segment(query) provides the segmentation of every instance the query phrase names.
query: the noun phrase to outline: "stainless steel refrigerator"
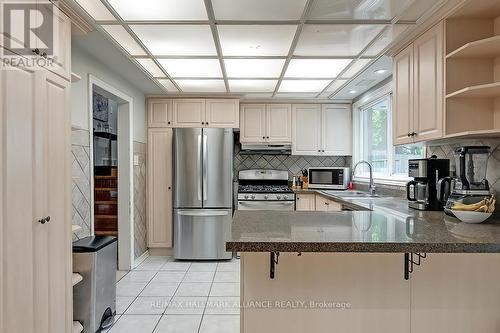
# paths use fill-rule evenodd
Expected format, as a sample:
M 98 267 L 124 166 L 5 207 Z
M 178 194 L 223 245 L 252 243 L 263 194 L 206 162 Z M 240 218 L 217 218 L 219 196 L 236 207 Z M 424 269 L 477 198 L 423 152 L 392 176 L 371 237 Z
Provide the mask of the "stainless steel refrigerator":
M 231 234 L 233 190 L 233 129 L 206 128 L 183 128 L 174 130 L 174 179 L 175 183 L 174 192 L 174 259 L 195 259 L 199 260 L 222 259 L 231 259 L 232 253 L 225 251 L 225 242 Z

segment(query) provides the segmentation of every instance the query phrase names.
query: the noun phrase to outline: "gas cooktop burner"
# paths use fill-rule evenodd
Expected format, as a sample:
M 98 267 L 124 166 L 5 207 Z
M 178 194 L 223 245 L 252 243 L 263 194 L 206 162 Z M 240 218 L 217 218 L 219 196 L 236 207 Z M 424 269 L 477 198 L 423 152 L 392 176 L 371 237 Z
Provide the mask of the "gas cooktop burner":
M 238 190 L 239 193 L 293 193 L 293 191 L 286 185 L 239 185 Z

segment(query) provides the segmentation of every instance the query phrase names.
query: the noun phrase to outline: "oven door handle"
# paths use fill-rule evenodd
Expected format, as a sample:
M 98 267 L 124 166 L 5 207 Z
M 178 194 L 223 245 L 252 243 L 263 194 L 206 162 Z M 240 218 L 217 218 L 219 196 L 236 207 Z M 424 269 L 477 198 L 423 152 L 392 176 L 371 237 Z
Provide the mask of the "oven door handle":
M 285 207 L 292 206 L 296 203 L 293 201 L 238 201 L 238 205 L 250 207 L 266 206 Z

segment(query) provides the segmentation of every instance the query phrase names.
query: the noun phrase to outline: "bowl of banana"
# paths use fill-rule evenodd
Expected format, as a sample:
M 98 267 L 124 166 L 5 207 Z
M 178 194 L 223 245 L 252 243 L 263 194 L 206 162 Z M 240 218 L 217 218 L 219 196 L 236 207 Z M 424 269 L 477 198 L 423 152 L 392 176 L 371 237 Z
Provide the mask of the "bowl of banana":
M 483 222 L 490 217 L 495 210 L 495 206 L 496 200 L 494 196 L 484 198 L 484 199 L 476 203 L 472 204 L 465 204 L 458 202 L 453 203 L 451 210 L 456 217 L 463 222 L 468 223 L 479 223 Z

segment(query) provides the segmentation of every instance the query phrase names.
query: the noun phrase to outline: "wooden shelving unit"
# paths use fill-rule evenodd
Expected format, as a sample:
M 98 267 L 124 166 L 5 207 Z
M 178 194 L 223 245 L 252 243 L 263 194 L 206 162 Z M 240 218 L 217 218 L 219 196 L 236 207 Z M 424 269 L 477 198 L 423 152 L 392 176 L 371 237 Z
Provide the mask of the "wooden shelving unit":
M 116 195 L 118 190 L 117 186 L 118 184 L 118 175 L 96 175 L 94 178 L 94 225 L 95 235 L 102 236 L 118 236 L 118 203 Z
M 450 94 L 446 95 L 446 98 L 451 98 L 455 97 L 462 98 L 495 98 L 500 97 L 500 82 L 495 82 L 493 83 L 466 87 Z
M 492 37 L 483 39 L 475 41 L 468 43 L 461 47 L 453 51 L 446 56 L 447 59 L 455 59 L 478 58 L 494 58 L 500 56 L 500 36 L 494 36 Z

